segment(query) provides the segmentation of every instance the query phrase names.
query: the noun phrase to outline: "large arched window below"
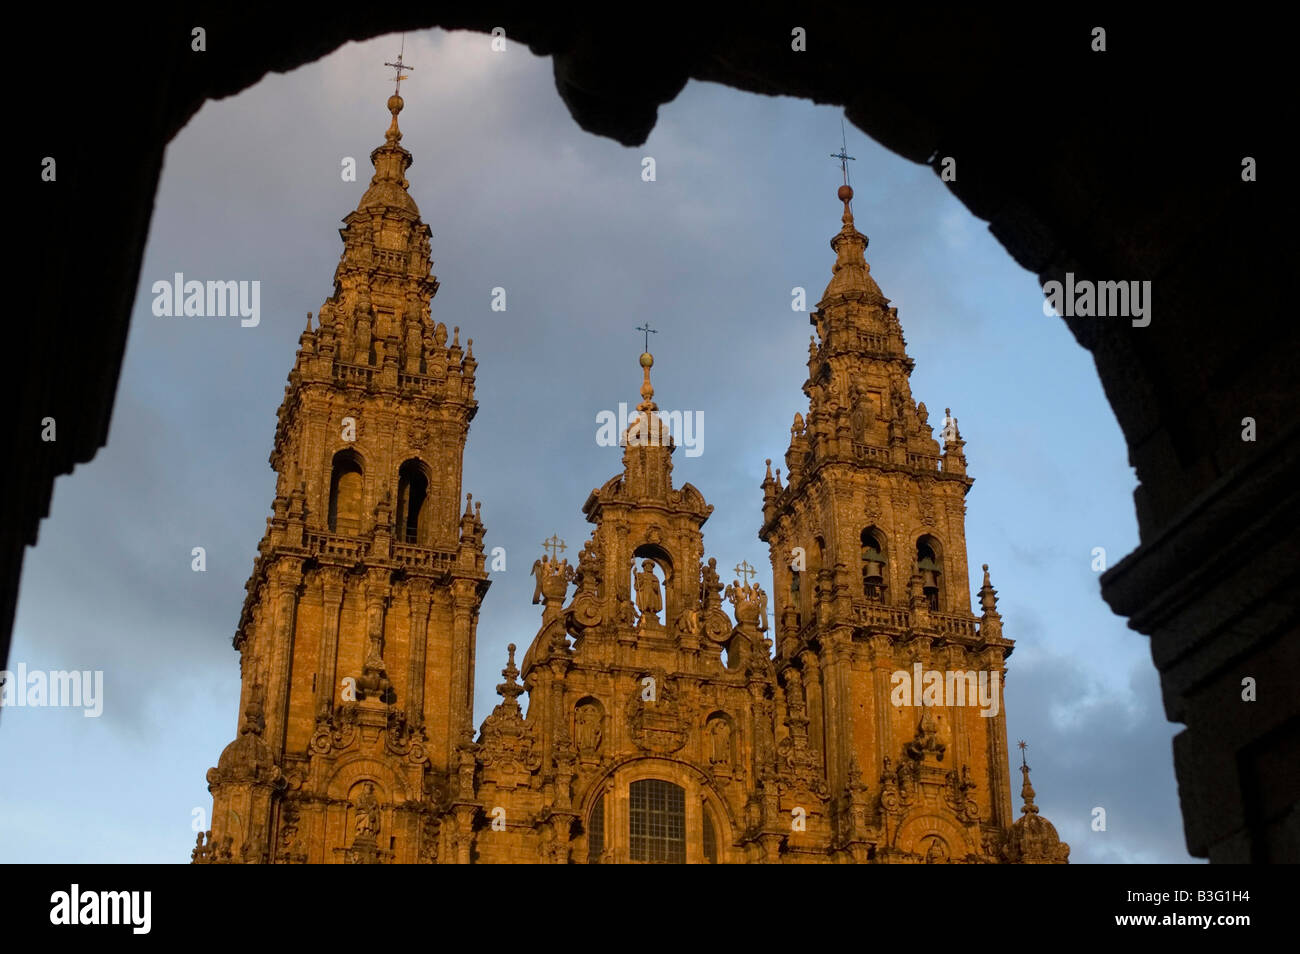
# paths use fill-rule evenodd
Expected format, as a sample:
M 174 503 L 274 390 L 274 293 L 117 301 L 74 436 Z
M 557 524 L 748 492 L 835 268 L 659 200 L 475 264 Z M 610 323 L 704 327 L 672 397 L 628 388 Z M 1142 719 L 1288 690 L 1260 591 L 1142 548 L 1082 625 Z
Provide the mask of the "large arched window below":
M 708 864 L 718 864 L 717 849 L 717 840 L 715 828 L 710 811 L 706 805 L 702 807 L 703 827 L 702 845 L 704 862 Z
M 399 470 L 399 478 L 396 519 L 396 534 L 399 541 L 411 544 L 426 544 L 429 530 L 426 512 L 428 500 L 429 482 L 428 471 L 420 461 L 412 459 L 404 462 Z
M 588 864 L 599 864 L 605 848 L 605 797 L 603 792 L 595 801 L 591 810 L 588 821 Z
M 630 859 L 634 862 L 669 863 L 686 863 L 685 817 L 685 793 L 682 788 L 668 781 L 657 779 L 646 779 L 632 782 L 630 786 L 630 832 Z
M 362 467 L 359 459 L 353 451 L 343 450 L 335 454 L 332 467 L 328 513 L 328 527 L 331 532 L 348 535 L 357 535 L 361 532 L 362 488 Z

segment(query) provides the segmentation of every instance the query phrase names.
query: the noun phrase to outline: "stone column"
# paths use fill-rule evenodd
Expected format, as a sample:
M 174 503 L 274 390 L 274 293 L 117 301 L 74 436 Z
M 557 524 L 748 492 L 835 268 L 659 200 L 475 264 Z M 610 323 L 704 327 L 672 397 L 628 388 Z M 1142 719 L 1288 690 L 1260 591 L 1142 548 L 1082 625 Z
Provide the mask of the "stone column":
M 473 612 L 476 602 L 476 589 L 474 580 L 456 579 L 451 586 L 453 623 L 447 732 L 446 764 L 454 765 L 456 761 L 456 746 L 465 727 L 472 726 L 472 675 L 470 667 L 474 637 Z
M 316 706 L 316 719 L 328 718 L 333 711 L 337 690 L 337 669 L 338 631 L 345 586 L 344 570 L 338 567 L 323 567 L 319 572 L 322 595 L 322 626 L 320 636 L 317 667 L 318 671 Z
M 803 666 L 808 713 L 810 719 L 809 736 L 810 743 L 819 760 L 823 762 L 823 774 L 825 769 L 825 725 L 820 664 L 815 652 L 805 651 L 800 656 Z
M 852 714 L 850 709 L 852 698 L 850 682 L 852 660 L 848 631 L 838 629 L 825 638 L 829 658 L 823 666 L 824 672 L 823 678 L 826 689 L 826 708 L 830 716 L 827 720 L 826 778 L 833 791 L 838 791 L 844 783 L 850 748 L 852 744 Z
M 431 585 L 428 579 L 416 578 L 409 581 L 407 591 L 410 619 L 409 635 L 410 641 L 408 663 L 406 698 L 401 703 L 407 714 L 408 720 L 415 725 L 421 725 L 425 723 L 424 696 L 428 622 L 431 606 Z
M 1003 695 L 1007 676 L 1004 670 L 1001 678 L 998 715 L 989 720 L 992 724 L 989 728 L 987 748 L 990 778 L 990 800 L 992 804 L 993 822 L 1005 831 L 1013 822 L 1015 817 L 1013 813 L 1007 744 L 1005 708 Z M 988 660 L 990 670 L 1003 668 L 1002 660 Z
M 265 738 L 278 760 L 284 751 L 297 607 L 301 586 L 301 560 L 283 558 L 272 571 L 269 583 L 269 597 L 272 609 L 268 658 L 269 665 L 267 694 Z
M 871 638 L 871 672 L 873 696 L 872 703 L 875 717 L 876 729 L 874 764 L 862 767 L 870 773 L 866 776 L 873 783 L 885 757 L 898 758 L 893 749 L 893 708 L 891 700 L 891 679 L 893 671 L 897 668 L 891 640 L 887 635 L 876 635 Z
M 477 812 L 477 806 L 467 805 L 457 805 L 455 809 L 455 815 L 457 823 L 456 840 L 456 860 L 458 864 L 467 865 L 471 863 L 473 842 L 473 826 L 474 818 Z

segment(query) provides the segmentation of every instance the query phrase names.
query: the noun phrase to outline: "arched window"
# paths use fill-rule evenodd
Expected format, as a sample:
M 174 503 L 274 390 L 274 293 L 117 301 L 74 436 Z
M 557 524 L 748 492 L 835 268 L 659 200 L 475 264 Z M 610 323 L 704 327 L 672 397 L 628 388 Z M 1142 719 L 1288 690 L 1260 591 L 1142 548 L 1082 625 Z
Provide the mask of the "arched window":
M 630 786 L 630 812 L 629 827 L 630 857 L 633 862 L 685 863 L 685 790 L 669 781 L 657 779 L 646 779 L 632 782 Z
M 922 590 L 930 610 L 938 611 L 940 607 L 940 585 L 942 573 L 938 542 L 927 536 L 919 539 L 917 545 L 917 568 L 921 576 Z
M 605 819 L 604 815 L 605 797 L 603 792 L 595 801 L 590 813 L 588 823 L 588 864 L 599 864 L 604 850 Z
M 868 600 L 879 603 L 885 602 L 885 559 L 879 534 L 871 529 L 863 529 L 860 538 L 861 549 L 860 554 L 863 589 L 864 595 Z
M 813 618 L 816 614 L 816 604 L 820 591 L 820 573 L 825 565 L 825 541 L 821 536 L 814 537 L 814 546 L 812 551 L 808 556 L 807 585 L 800 587 L 806 601 L 806 614 L 803 618 Z
M 702 808 L 703 824 L 702 842 L 704 862 L 708 864 L 718 864 L 716 833 L 710 810 L 705 804 Z
M 429 484 L 427 468 L 419 461 L 413 459 L 404 462 L 399 470 L 399 480 L 396 519 L 396 534 L 399 541 L 412 544 L 423 544 L 427 542 L 429 529 L 426 518 Z
M 328 512 L 328 527 L 331 532 L 348 535 L 360 534 L 361 528 L 362 494 L 362 469 L 359 457 L 352 450 L 342 450 L 335 454 L 333 461 Z

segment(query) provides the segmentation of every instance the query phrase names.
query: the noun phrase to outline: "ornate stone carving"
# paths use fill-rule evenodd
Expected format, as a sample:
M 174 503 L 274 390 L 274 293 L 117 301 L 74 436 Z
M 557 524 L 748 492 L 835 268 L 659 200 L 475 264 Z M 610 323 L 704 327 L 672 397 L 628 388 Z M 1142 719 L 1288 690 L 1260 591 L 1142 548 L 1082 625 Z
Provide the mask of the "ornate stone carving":
M 630 737 L 639 748 L 647 751 L 666 754 L 678 751 L 685 745 L 689 734 L 687 721 L 682 712 L 678 691 L 661 669 L 648 674 L 654 681 L 652 697 L 639 679 L 626 705 L 626 721 Z

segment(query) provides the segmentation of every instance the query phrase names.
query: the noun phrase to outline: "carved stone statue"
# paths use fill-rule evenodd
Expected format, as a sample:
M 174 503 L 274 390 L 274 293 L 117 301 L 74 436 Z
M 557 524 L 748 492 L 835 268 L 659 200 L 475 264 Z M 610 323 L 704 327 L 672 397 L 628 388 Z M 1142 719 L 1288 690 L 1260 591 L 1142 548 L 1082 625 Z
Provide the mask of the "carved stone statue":
M 692 608 L 685 611 L 679 616 L 677 627 L 680 634 L 690 636 L 698 636 L 700 629 L 700 610 L 697 608 Z
M 356 808 L 355 830 L 358 838 L 368 836 L 373 839 L 377 837 L 380 830 L 379 806 L 374 793 L 374 786 L 372 782 L 366 782 L 362 794 L 358 800 Z
M 937 723 L 929 709 L 923 707 L 923 712 L 913 739 L 905 746 L 905 750 L 909 757 L 920 762 L 927 754 L 933 754 L 938 762 L 943 760 L 946 745 L 939 741 Z
M 924 858 L 924 864 L 943 864 L 948 862 L 948 852 L 942 839 L 936 836 L 932 836 L 929 840 L 927 849 Z
M 542 584 L 544 576 L 543 560 L 538 558 L 533 565 L 530 575 L 534 576 L 536 581 L 532 601 L 533 604 L 539 604 L 542 593 Z
M 850 391 L 850 410 L 851 431 L 854 440 L 860 442 L 865 441 L 867 431 L 874 419 L 874 414 L 869 400 L 864 397 L 860 389 L 855 386 Z
M 733 605 L 736 623 L 756 625 L 758 621 L 759 609 L 759 592 L 753 584 L 742 584 L 736 579 L 733 583 L 727 586 L 724 595 Z
M 706 565 L 701 565 L 701 578 L 700 599 L 701 607 L 706 610 L 714 606 L 720 606 L 721 602 L 717 595 L 724 590 L 716 568 L 716 558 L 710 557 Z
M 596 592 L 602 581 L 601 562 L 598 542 L 592 539 L 585 544 L 580 552 L 575 582 L 585 592 L 592 593 Z
M 593 754 L 599 749 L 603 732 L 601 724 L 602 720 L 599 708 L 591 703 L 585 703 L 578 708 L 576 715 L 576 728 L 577 742 L 579 753 L 584 756 Z
M 642 570 L 635 574 L 635 585 L 637 606 L 643 617 L 648 617 L 657 622 L 658 618 L 657 614 L 663 609 L 659 582 L 654 570 L 656 565 L 650 560 L 644 560 L 642 564 Z
M 729 723 L 724 719 L 719 718 L 713 720 L 709 726 L 709 732 L 711 745 L 710 764 L 729 767 L 731 759 L 731 731 Z
M 904 420 L 906 415 L 906 401 L 901 390 L 894 390 L 892 394 L 892 401 L 895 421 L 900 421 Z
M 766 632 L 768 629 L 768 596 L 760 585 L 755 584 L 754 590 L 758 604 L 758 628 L 760 632 Z
M 629 628 L 635 625 L 635 608 L 627 592 L 625 591 L 620 593 L 617 599 L 617 619 L 620 625 Z

